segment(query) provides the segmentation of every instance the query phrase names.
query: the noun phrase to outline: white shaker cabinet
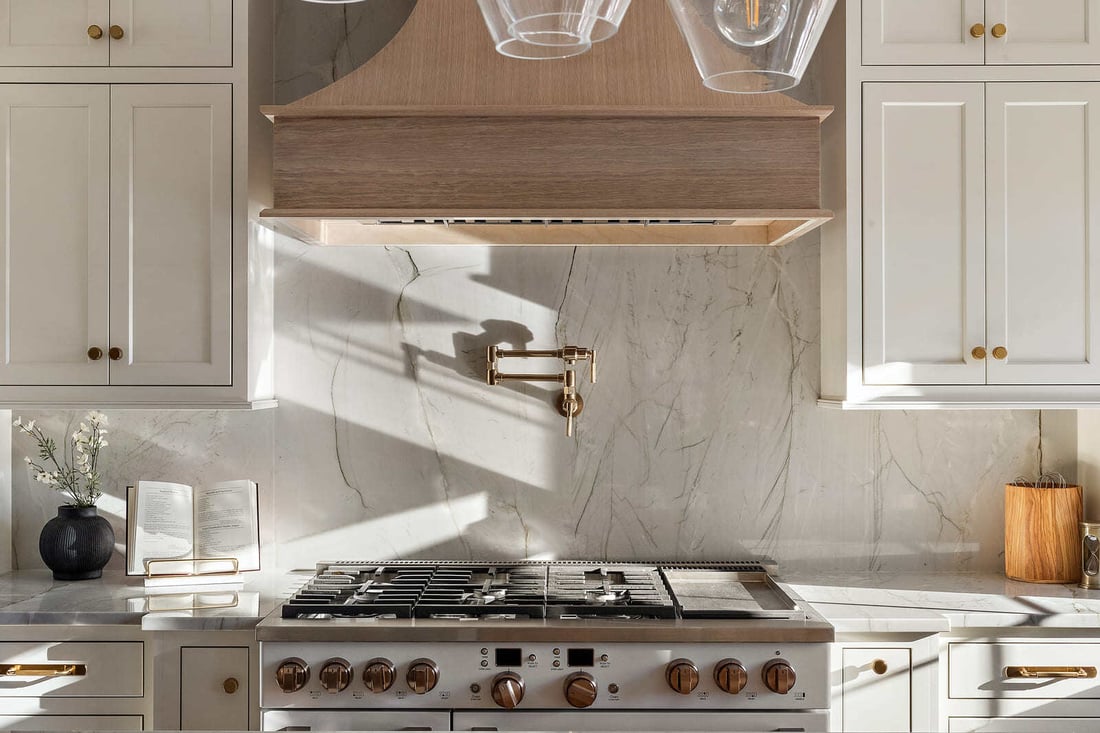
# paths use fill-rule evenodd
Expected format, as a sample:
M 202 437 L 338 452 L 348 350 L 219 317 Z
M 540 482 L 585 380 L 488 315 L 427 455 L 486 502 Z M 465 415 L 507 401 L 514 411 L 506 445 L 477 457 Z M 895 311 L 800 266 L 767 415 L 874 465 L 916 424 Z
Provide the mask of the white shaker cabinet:
M 985 0 L 866 0 L 863 5 L 863 35 L 862 39 L 863 63 L 869 65 L 924 64 L 983 65 L 985 55 L 983 38 L 973 36 L 969 29 L 985 22 Z
M 863 115 L 863 366 L 866 385 L 1100 385 L 1100 220 L 1100 83 L 1028 84 L 914 84 L 864 84 Z
M 17 385 L 38 384 L 107 385 L 109 380 L 106 352 L 108 340 L 108 208 L 110 181 L 110 87 L 89 85 L 1 85 L 0 92 L 0 268 L 0 384 Z M 100 348 L 99 359 L 89 358 L 89 349 Z
M 0 66 L 106 66 L 109 62 L 109 37 L 108 32 L 109 0 L 0 0 Z
M 250 713 L 249 664 L 249 647 L 183 647 L 181 651 L 180 672 L 180 730 L 248 730 Z
M 111 144 L 111 223 L 110 352 L 112 385 L 227 385 L 231 383 L 232 331 L 232 135 L 231 90 L 228 85 L 119 85 L 112 87 Z
M 907 732 L 912 730 L 911 651 L 908 647 L 893 648 L 843 648 L 842 653 L 842 730 L 846 733 L 873 731 L 880 733 Z
M 864 90 L 864 371 L 867 384 L 984 384 L 985 363 L 971 354 L 972 348 L 985 342 L 984 145 L 984 86 L 980 84 L 868 84 Z
M 233 0 L 0 0 L 0 66 L 230 67 L 233 63 Z
M 1093 0 L 891 0 L 862 0 L 862 63 L 866 65 L 974 65 L 1093 64 L 1100 63 L 1100 11 Z
M 1100 9 L 1094 0 L 986 0 L 986 16 L 988 28 L 985 44 L 986 64 L 1100 64 Z
M 1100 83 L 1046 83 L 1042 84 L 990 84 L 987 88 L 987 342 L 991 358 L 987 362 L 989 384 L 1100 384 Z
M 232 0 L 110 0 L 110 21 L 114 34 L 110 38 L 111 66 L 232 66 Z
M 0 181 L 1 238 L 0 324 L 4 338 L 0 374 L 2 385 L 227 385 L 231 383 L 232 307 L 231 91 L 229 85 L 0 85 L 0 133 L 4 142 L 4 173 Z

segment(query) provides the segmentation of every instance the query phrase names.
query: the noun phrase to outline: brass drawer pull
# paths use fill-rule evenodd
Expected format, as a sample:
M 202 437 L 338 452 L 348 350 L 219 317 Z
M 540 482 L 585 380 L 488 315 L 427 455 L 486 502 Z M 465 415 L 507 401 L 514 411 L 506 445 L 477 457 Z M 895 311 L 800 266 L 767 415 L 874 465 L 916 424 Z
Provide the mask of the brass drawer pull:
M 1004 677 L 1011 679 L 1039 679 L 1062 678 L 1097 678 L 1097 668 L 1089 666 L 1009 666 L 1004 668 Z
M 0 676 L 37 677 L 85 676 L 87 672 L 87 666 L 83 664 L 0 664 Z

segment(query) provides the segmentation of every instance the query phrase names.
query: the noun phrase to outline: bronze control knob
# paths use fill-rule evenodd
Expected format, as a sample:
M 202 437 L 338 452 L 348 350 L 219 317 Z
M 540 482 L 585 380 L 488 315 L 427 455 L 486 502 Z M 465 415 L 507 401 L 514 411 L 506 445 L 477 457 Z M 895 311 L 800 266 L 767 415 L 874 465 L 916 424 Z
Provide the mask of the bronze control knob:
M 724 659 L 717 664 L 714 671 L 714 678 L 718 687 L 725 692 L 734 695 L 738 694 L 746 687 L 748 680 L 747 672 L 742 663 L 735 659 Z
M 439 679 L 439 667 L 431 660 L 423 658 L 412 661 L 410 665 L 406 678 L 409 688 L 416 694 L 426 694 L 436 687 Z
M 276 670 L 276 680 L 279 687 L 286 693 L 296 692 L 304 688 L 310 677 L 309 667 L 302 659 L 292 658 L 283 661 Z
M 512 709 L 518 706 L 524 697 L 525 685 L 523 679 L 517 674 L 513 672 L 504 672 L 496 676 L 492 682 L 491 693 L 492 698 L 497 705 L 506 709 Z
M 680 694 L 687 695 L 694 691 L 698 684 L 700 678 L 698 668 L 688 659 L 678 659 L 670 662 L 666 669 L 666 680 L 670 688 Z
M 352 678 L 352 666 L 345 660 L 338 657 L 327 661 L 322 667 L 318 675 L 322 688 L 331 694 L 339 693 L 348 687 Z
M 369 661 L 364 669 L 363 680 L 367 689 L 374 693 L 381 693 L 387 691 L 394 684 L 396 673 L 394 665 L 390 660 L 383 658 L 374 658 Z
M 564 693 L 566 701 L 574 708 L 588 708 L 597 700 L 598 688 L 592 676 L 584 672 L 576 672 L 567 678 L 564 685 Z
M 789 663 L 782 659 L 775 659 L 764 665 L 763 672 L 763 680 L 767 688 L 773 692 L 786 695 L 794 688 L 796 681 L 796 673 Z

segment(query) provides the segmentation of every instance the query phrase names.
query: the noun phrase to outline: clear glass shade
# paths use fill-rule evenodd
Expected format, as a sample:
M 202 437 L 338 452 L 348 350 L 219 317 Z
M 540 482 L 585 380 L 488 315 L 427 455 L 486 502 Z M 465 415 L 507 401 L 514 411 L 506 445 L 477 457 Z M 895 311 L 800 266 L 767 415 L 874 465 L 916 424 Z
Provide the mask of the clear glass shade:
M 824 30 L 836 0 L 668 0 L 669 5 L 689 46 L 704 84 L 715 91 L 741 93 L 775 92 L 789 89 L 799 84 Z
M 506 56 L 537 59 L 562 58 L 585 52 L 596 42 L 606 40 L 615 34 L 632 0 L 477 0 L 498 51 Z

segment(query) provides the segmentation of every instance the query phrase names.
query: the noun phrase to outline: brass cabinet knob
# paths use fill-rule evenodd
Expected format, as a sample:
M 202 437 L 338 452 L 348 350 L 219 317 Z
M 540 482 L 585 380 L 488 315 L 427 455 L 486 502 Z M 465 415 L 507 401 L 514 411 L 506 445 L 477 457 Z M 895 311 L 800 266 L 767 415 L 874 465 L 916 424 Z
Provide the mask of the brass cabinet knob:
M 872 663 L 871 667 L 873 672 L 877 675 L 881 675 L 885 674 L 888 670 L 888 665 L 884 660 L 880 659 L 875 659 Z
M 234 694 L 239 688 L 239 681 L 233 677 L 229 677 L 223 681 L 223 689 L 228 694 Z
M 972 357 L 976 360 L 982 360 L 986 359 L 987 355 L 987 350 L 983 347 L 979 346 L 972 349 L 971 353 Z
M 111 25 L 109 29 L 109 33 L 112 39 L 116 40 L 120 40 L 124 37 L 125 33 L 122 27 L 117 25 Z
M 87 32 L 88 36 L 94 40 L 98 40 L 102 38 L 104 34 L 102 27 L 98 25 L 94 24 L 88 27 Z
M 970 35 L 974 38 L 980 38 L 984 36 L 985 32 L 985 25 L 981 23 L 977 23 L 972 25 L 970 29 Z
M 115 361 L 121 360 L 123 356 L 123 350 L 118 347 L 111 347 L 108 352 L 109 358 Z
M 992 353 L 994 358 L 999 360 L 1003 360 L 1007 358 L 1008 352 L 1006 348 L 1002 346 L 997 346 L 999 347 L 994 348 Z
M 105 355 L 102 349 L 98 347 L 90 347 L 87 353 L 88 358 L 93 361 L 97 361 L 101 359 Z
M 995 38 L 1001 38 L 1005 36 L 1007 32 L 1007 28 L 1005 24 L 999 23 L 993 26 L 991 30 L 991 35 Z

